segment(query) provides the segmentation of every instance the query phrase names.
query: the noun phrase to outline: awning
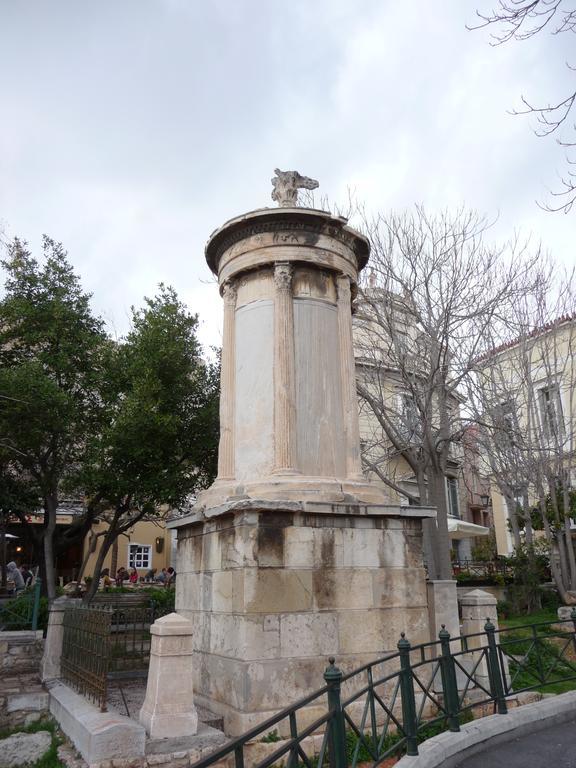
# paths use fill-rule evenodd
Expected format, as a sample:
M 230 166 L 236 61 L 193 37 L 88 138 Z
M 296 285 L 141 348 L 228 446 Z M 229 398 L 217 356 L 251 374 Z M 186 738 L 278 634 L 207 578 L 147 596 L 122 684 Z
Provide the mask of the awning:
M 448 532 L 451 539 L 456 540 L 481 536 L 486 536 L 490 534 L 490 529 L 470 522 L 449 516 L 448 519 Z

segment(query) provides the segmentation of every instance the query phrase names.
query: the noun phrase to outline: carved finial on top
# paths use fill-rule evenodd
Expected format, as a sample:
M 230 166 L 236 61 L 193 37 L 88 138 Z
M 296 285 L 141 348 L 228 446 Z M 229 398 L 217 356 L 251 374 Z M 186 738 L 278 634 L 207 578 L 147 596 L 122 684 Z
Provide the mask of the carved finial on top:
M 271 194 L 272 199 L 277 202 L 282 207 L 293 207 L 298 205 L 298 188 L 314 189 L 319 186 L 318 181 L 301 175 L 296 171 L 283 171 L 275 169 L 276 176 L 271 180 L 273 186 L 273 190 Z

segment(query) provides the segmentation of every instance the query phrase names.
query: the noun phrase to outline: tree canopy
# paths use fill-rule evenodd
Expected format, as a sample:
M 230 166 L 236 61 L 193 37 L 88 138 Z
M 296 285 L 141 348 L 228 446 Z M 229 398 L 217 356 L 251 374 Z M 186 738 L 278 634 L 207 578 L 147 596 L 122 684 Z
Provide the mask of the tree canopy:
M 98 514 L 111 522 L 104 540 L 106 552 L 118 535 L 147 514 L 158 514 L 159 508 L 177 506 L 196 490 L 209 484 L 215 474 L 218 426 L 218 368 L 204 361 L 196 334 L 199 318 L 186 310 L 173 289 L 161 286 L 157 297 L 146 300 L 143 309 L 132 309 L 132 328 L 124 340 L 112 341 L 90 307 L 90 295 L 84 292 L 62 245 L 44 236 L 42 260 L 34 259 L 25 242 L 14 239 L 2 264 L 6 272 L 5 295 L 0 304 L 0 458 L 3 488 L 15 483 L 31 504 L 37 498 L 43 514 L 42 526 L 29 526 L 37 544 L 35 554 L 44 569 L 49 597 L 54 597 L 54 554 L 59 545 L 83 539 Z M 56 533 L 56 513 L 63 494 L 85 498 L 86 513 L 67 530 L 61 543 Z M 7 492 L 3 501 L 24 524 L 28 523 L 23 505 L 10 505 Z

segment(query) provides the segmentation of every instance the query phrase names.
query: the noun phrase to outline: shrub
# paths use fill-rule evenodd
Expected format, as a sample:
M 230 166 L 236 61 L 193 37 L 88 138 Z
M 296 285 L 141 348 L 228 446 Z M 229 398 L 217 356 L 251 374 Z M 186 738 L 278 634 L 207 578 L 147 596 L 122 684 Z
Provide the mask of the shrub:
M 32 611 L 32 603 L 34 599 L 33 589 L 29 588 L 3 606 L 4 610 L 0 607 L 0 624 L 5 623 L 7 629 L 15 631 L 19 630 L 30 629 L 31 625 Z M 47 629 L 49 609 L 47 597 L 41 597 L 39 602 L 38 623 L 38 629 L 43 631 Z

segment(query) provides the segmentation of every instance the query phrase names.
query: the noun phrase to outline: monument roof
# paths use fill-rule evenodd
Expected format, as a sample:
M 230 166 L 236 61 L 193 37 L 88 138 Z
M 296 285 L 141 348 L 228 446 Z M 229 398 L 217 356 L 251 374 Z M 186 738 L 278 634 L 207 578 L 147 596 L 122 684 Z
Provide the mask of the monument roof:
M 281 207 L 277 208 L 260 208 L 230 219 L 212 233 L 205 247 L 205 256 L 209 267 L 216 275 L 221 254 L 228 247 L 239 240 L 262 231 L 274 229 L 281 229 L 288 225 L 293 224 L 313 238 L 328 230 L 328 234 L 335 236 L 345 233 L 352 242 L 352 247 L 358 261 L 358 270 L 365 266 L 369 258 L 370 244 L 366 237 L 348 225 L 345 217 L 335 216 L 326 211 L 301 207 Z

